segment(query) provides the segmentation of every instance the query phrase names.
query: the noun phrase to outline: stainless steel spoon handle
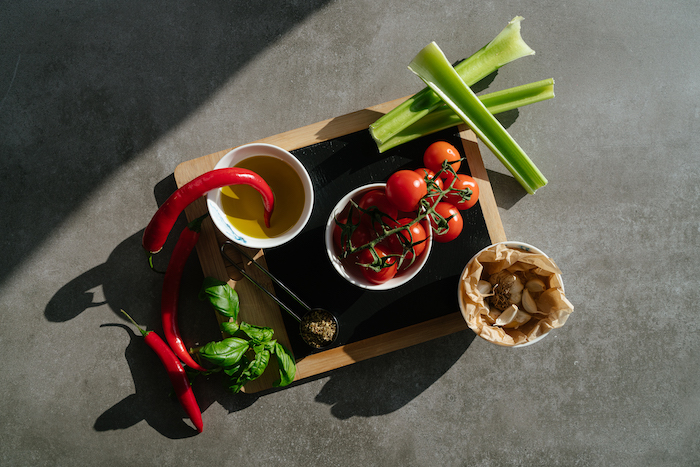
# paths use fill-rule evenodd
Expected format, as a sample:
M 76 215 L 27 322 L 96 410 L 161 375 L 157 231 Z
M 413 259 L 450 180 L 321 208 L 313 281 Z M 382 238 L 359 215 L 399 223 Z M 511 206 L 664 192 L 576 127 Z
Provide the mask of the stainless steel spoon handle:
M 246 271 L 233 261 L 226 253 L 225 248 L 229 245 L 237 249 L 238 252 L 261 270 L 277 285 L 308 311 L 312 309 L 307 305 L 295 294 L 286 286 L 245 252 L 234 243 L 227 240 L 221 247 L 221 254 L 245 277 L 269 296 L 281 307 L 293 316 L 297 321 L 301 322 L 301 316 L 291 309 L 285 304 L 275 295 L 249 275 Z

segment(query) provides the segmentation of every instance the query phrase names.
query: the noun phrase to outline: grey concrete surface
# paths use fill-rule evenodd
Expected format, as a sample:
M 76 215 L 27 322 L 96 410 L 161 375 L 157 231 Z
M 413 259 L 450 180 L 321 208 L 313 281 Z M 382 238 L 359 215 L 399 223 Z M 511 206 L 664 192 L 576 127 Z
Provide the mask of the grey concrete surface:
M 0 6 L 0 214 L 4 228 L 0 243 L 0 342 L 3 352 L 0 392 L 0 466 L 132 465 L 543 465 L 700 466 L 699 288 L 700 62 L 698 55 L 700 7 L 695 0 L 476 2 L 361 1 L 173 2 L 4 1 Z M 118 312 L 127 308 L 141 324 L 158 329 L 152 311 L 158 304 L 161 277 L 146 270 L 139 236 L 160 202 L 174 189 L 173 169 L 183 161 L 410 94 L 422 86 L 405 67 L 421 48 L 434 39 L 452 60 L 462 59 L 484 45 L 515 15 L 524 15 L 523 37 L 537 53 L 500 69 L 493 90 L 553 76 L 557 98 L 523 109 L 509 130 L 551 181 L 547 187 L 528 197 L 482 144 L 507 237 L 533 243 L 551 255 L 563 269 L 567 295 L 577 308 L 566 326 L 533 347 L 515 351 L 494 346 L 466 331 L 347 367 L 285 390 L 257 396 L 226 394 L 215 379 L 194 387 L 204 413 L 205 433 L 194 436 L 177 405 L 164 396 L 169 389 L 155 359 Z M 185 325 L 204 338 L 218 333 L 209 313 L 195 297 L 203 274 L 193 256 L 184 278 Z

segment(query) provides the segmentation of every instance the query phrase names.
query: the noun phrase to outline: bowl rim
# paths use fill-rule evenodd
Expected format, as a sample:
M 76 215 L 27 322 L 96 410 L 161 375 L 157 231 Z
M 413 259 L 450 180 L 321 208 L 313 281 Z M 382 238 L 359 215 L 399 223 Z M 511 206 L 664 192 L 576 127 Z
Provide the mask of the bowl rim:
M 501 242 L 494 243 L 483 248 L 478 252 L 468 261 L 459 277 L 459 281 L 457 293 L 460 313 L 465 320 L 465 324 L 467 324 L 464 315 L 464 301 L 461 289 L 462 278 L 473 261 L 483 252 L 498 245 L 504 245 L 508 247 L 516 247 L 519 249 L 526 251 L 531 251 L 546 256 L 547 258 L 551 258 L 540 249 L 530 244 L 520 241 L 503 241 Z M 478 337 L 488 342 L 502 347 L 515 348 L 519 348 L 526 347 L 540 341 L 548 335 L 552 331 L 548 331 L 535 339 L 521 344 L 516 344 L 511 346 L 507 345 L 503 345 L 489 341 L 477 334 Z M 560 274 L 557 274 L 558 277 L 562 286 L 562 291 L 564 288 L 564 284 Z
M 241 160 L 258 155 L 273 157 L 287 162 L 295 171 L 301 180 L 306 197 L 301 215 L 296 224 L 282 234 L 272 238 L 261 238 L 251 237 L 241 233 L 228 221 L 221 206 L 221 187 L 207 192 L 206 203 L 213 222 L 219 231 L 227 238 L 241 245 L 252 248 L 270 248 L 280 246 L 295 238 L 306 226 L 311 216 L 315 201 L 314 189 L 308 172 L 302 163 L 290 152 L 278 146 L 266 143 L 249 143 L 234 148 L 225 154 L 216 164 L 214 169 L 231 167 Z
M 381 284 L 374 284 L 369 282 L 360 274 L 353 274 L 345 268 L 334 252 L 333 231 L 335 224 L 335 217 L 343 211 L 344 211 L 351 199 L 374 189 L 385 189 L 387 183 L 381 182 L 376 182 L 360 186 L 352 190 L 340 199 L 333 209 L 331 210 L 326 223 L 324 237 L 327 256 L 332 265 L 338 274 L 350 283 L 356 286 L 367 290 L 378 291 L 390 290 L 396 288 L 405 284 L 415 277 L 426 265 L 432 249 L 433 243 L 433 236 L 432 229 L 427 229 L 428 238 L 426 248 L 418 260 L 405 271 L 399 275 Z

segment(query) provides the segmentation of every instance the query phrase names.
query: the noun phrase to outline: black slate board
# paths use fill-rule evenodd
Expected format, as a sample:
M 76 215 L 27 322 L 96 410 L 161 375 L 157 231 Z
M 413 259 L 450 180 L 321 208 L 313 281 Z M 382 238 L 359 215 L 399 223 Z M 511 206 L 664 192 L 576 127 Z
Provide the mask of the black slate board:
M 414 169 L 422 166 L 422 154 L 432 142 L 440 140 L 450 141 L 464 156 L 461 140 L 455 128 L 430 135 L 379 154 L 367 129 L 291 151 L 302 163 L 310 174 L 315 192 L 315 202 L 312 215 L 306 227 L 298 237 L 283 246 L 264 250 L 269 269 L 311 307 L 321 307 L 332 311 L 338 316 L 341 330 L 336 346 L 343 345 L 376 336 L 458 311 L 457 296 L 458 277 L 471 257 L 491 242 L 480 204 L 462 213 L 464 220 L 464 230 L 458 238 L 448 243 L 434 243 L 428 262 L 421 272 L 407 284 L 388 291 L 369 291 L 352 285 L 339 276 L 328 259 L 324 244 L 325 226 L 331 211 L 340 199 L 353 189 L 370 183 L 385 182 L 392 173 L 403 168 Z M 282 312 L 294 355 L 298 360 L 313 352 L 299 337 L 297 322 L 286 313 Z M 280 290 L 276 290 L 278 296 L 291 307 L 297 307 L 303 315 L 303 310 Z M 470 173 L 467 164 L 463 163 L 459 172 Z

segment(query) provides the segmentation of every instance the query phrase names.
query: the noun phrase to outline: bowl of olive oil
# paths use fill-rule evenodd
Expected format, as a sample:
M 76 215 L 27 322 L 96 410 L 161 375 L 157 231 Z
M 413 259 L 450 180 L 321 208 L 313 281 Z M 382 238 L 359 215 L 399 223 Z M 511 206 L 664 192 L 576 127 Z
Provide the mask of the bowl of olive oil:
M 215 226 L 229 239 L 241 245 L 253 248 L 268 248 L 282 245 L 298 235 L 306 225 L 311 215 L 314 202 L 313 187 L 308 172 L 300 161 L 289 152 L 277 146 L 263 143 L 252 143 L 235 148 L 222 157 L 214 168 L 238 167 L 250 170 L 261 176 L 271 188 L 274 194 L 275 204 L 268 228 L 264 221 L 264 208 L 260 194 L 248 185 L 233 185 L 210 191 L 207 195 L 207 206 Z

